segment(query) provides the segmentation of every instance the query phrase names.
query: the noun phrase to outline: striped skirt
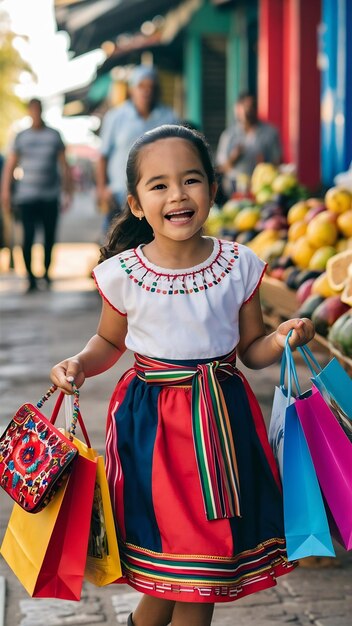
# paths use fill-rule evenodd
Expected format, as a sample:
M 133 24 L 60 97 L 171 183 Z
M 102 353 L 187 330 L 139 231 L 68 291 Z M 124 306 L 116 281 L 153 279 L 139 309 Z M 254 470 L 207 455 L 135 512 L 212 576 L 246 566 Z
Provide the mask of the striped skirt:
M 295 565 L 287 561 L 283 524 L 282 496 L 279 476 L 267 437 L 265 424 L 257 400 L 243 375 L 234 365 L 234 355 L 214 361 L 161 362 L 136 355 L 135 367 L 125 373 L 117 385 L 110 402 L 107 425 L 106 466 L 118 533 L 123 577 L 116 582 L 127 583 L 138 591 L 163 599 L 191 602 L 228 602 L 275 585 L 277 577 L 291 571 Z M 176 378 L 169 375 L 176 370 Z

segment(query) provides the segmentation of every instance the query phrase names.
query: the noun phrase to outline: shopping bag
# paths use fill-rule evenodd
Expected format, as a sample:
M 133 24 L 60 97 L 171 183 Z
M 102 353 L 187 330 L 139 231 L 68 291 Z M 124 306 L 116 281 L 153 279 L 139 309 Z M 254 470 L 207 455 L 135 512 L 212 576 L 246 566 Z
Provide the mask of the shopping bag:
M 296 371 L 292 366 L 290 353 L 286 350 L 282 358 L 280 381 L 280 387 L 276 387 L 275 392 L 272 415 L 269 428 L 269 440 L 273 448 L 274 455 L 277 459 L 283 487 L 284 523 L 287 555 L 289 560 L 294 560 L 311 556 L 335 556 L 326 513 L 322 496 L 312 461 L 302 429 L 296 412 L 295 401 L 292 395 L 292 378 L 298 383 Z M 288 384 L 285 388 L 285 374 L 286 360 L 288 373 Z
M 79 453 L 67 482 L 61 487 L 47 507 L 34 515 L 25 511 L 16 504 L 13 509 L 0 551 L 6 561 L 29 594 L 33 597 L 80 600 L 86 561 L 97 466 L 95 451 L 91 447 L 80 414 L 79 419 L 86 440 L 86 444 L 75 437 L 73 441 Z
M 121 568 L 115 524 L 105 468 L 104 458 L 93 451 L 97 461 L 97 468 L 88 545 L 88 550 L 85 574 L 85 578 L 92 583 L 98 586 L 103 586 L 112 583 L 121 577 Z M 66 427 L 68 431 L 71 427 L 72 414 L 74 407 L 73 396 L 65 395 L 65 405 Z M 82 422 L 81 426 L 86 441 L 90 440 Z
M 298 348 L 312 374 L 312 381 L 326 399 L 330 402 L 330 397 L 334 400 L 348 418 L 352 421 L 352 380 L 346 371 L 335 357 L 331 359 L 326 366 L 322 368 L 308 346 L 303 346 Z
M 285 387 L 285 377 L 287 361 L 286 360 L 286 352 L 284 351 L 281 361 L 280 382 L 279 387 L 275 386 L 271 417 L 269 422 L 268 437 L 279 471 L 282 482 L 283 480 L 283 462 L 284 436 L 286 409 L 288 405 L 295 401 L 291 394 L 291 390 L 292 384 L 291 380 L 289 381 L 290 389 L 290 393 L 288 392 L 288 388 Z M 290 372 L 293 376 L 294 371 L 290 366 Z M 298 384 L 296 380 L 296 388 Z
M 97 586 L 102 586 L 107 585 L 117 580 L 122 575 L 115 524 L 109 491 L 105 469 L 105 465 L 103 457 L 99 456 L 97 460 L 97 474 L 95 486 L 90 531 L 88 546 L 88 554 L 85 572 L 85 578 L 90 582 Z
M 296 400 L 297 411 L 309 448 L 321 489 L 334 522 L 332 529 L 333 535 L 346 549 L 352 549 L 352 443 L 340 425 L 331 409 L 317 388 L 313 385 L 313 389 Z

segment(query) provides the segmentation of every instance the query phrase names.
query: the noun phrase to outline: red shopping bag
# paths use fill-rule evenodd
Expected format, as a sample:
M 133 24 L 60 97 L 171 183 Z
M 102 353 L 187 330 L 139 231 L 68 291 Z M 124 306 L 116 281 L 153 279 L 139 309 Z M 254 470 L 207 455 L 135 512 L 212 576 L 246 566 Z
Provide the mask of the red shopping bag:
M 82 419 L 79 414 L 79 419 L 86 443 L 74 438 L 74 443 L 80 452 L 69 477 L 46 508 L 36 514 L 28 513 L 16 504 L 13 509 L 0 552 L 31 597 L 80 600 L 86 562 L 97 467 L 97 454 L 91 447 Z

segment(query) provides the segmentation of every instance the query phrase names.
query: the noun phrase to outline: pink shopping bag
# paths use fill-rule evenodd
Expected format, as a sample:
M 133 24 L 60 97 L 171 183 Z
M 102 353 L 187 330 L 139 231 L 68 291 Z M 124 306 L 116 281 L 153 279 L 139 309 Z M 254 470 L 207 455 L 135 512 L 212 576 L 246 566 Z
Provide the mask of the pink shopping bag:
M 352 549 L 352 443 L 344 432 L 330 408 L 317 388 L 313 384 L 312 391 L 305 394 L 296 400 L 295 405 L 308 445 L 319 482 L 333 521 L 331 527 L 333 535 L 347 550 Z

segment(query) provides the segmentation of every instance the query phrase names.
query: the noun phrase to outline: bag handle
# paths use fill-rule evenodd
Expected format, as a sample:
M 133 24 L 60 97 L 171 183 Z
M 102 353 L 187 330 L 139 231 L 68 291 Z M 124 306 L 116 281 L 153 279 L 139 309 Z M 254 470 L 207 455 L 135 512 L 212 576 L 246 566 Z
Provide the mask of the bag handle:
M 72 441 L 75 435 L 76 427 L 78 422 L 85 440 L 88 447 L 91 448 L 90 440 L 80 412 L 79 401 L 80 393 L 74 382 L 72 382 L 73 394 L 73 404 L 71 422 L 68 431 L 70 441 Z M 54 425 L 65 396 L 64 392 L 61 391 L 56 401 L 50 420 L 50 421 Z M 54 394 L 57 389 L 57 387 L 54 383 L 37 403 L 36 406 L 40 409 L 47 400 Z
M 294 377 L 295 385 L 298 392 L 299 386 L 298 377 L 294 362 L 293 363 L 293 368 L 291 363 L 292 357 L 292 353 L 290 347 L 288 346 L 289 350 L 287 352 L 286 343 L 285 348 L 283 352 L 281 360 L 280 377 L 280 387 L 285 388 L 285 377 L 286 369 L 288 369 L 290 365 L 290 376 L 288 376 L 288 379 L 293 376 Z M 287 343 L 288 345 L 288 340 L 292 333 L 292 331 L 290 331 L 288 336 Z
M 301 394 L 301 390 L 298 378 L 296 367 L 289 342 L 293 329 L 291 329 L 287 335 L 285 342 L 285 346 L 284 351 L 282 358 L 287 365 L 288 382 L 287 391 L 287 407 L 290 403 L 290 400 L 292 396 L 292 381 L 294 380 L 295 385 L 298 396 L 302 395 Z
M 307 345 L 306 345 L 298 347 L 298 349 L 303 357 L 308 367 L 313 375 L 314 376 L 315 376 L 322 371 L 322 368 L 313 354 Z M 316 371 L 314 368 L 312 364 L 314 364 Z
M 61 401 L 61 405 L 63 398 L 65 401 L 66 425 L 69 423 L 70 418 L 71 414 L 75 411 L 75 395 L 68 395 L 61 391 L 59 397 Z M 90 448 L 92 447 L 90 441 L 80 410 L 78 408 L 77 418 L 84 438 L 88 447 Z M 67 427 L 67 431 L 71 429 Z M 66 403 L 66 401 L 67 400 L 70 402 Z

